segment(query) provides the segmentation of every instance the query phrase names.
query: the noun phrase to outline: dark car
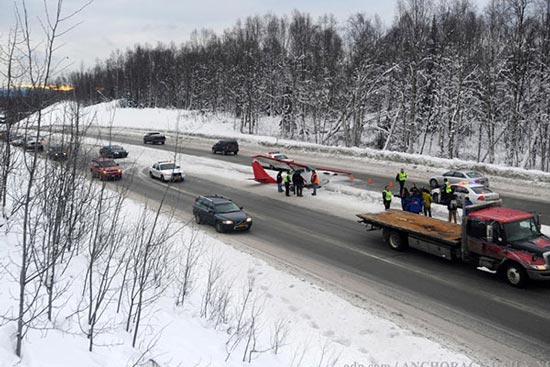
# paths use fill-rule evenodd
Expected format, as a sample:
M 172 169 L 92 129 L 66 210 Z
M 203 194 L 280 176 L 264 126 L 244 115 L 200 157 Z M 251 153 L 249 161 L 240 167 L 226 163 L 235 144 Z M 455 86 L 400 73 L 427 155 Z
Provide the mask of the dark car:
M 31 140 L 26 140 L 23 144 L 23 148 L 27 151 L 43 151 L 44 149 L 42 142 L 33 139 Z
M 10 135 L 10 144 L 13 146 L 19 146 L 19 147 L 24 145 L 27 139 L 24 135 L 18 134 L 12 134 L 14 135 Z
M 110 146 L 105 146 L 101 148 L 99 153 L 101 157 L 114 158 L 125 158 L 128 156 L 128 152 L 122 147 L 117 145 L 108 145 Z
M 122 177 L 122 170 L 116 162 L 112 159 L 103 157 L 99 157 L 92 160 L 90 166 L 90 171 L 93 178 L 97 177 L 101 180 L 120 180 Z
M 237 154 L 239 150 L 239 146 L 237 141 L 235 140 L 220 140 L 213 145 L 212 149 L 212 153 L 217 154 L 215 153 L 221 152 L 219 153 L 227 154 L 232 153 L 236 155 Z
M 200 196 L 196 198 L 193 207 L 193 213 L 197 224 L 209 224 L 214 226 L 217 232 L 237 231 L 241 230 L 246 231 L 250 229 L 252 225 L 252 218 L 231 200 L 221 196 L 214 195 L 212 196 Z
M 66 160 L 68 155 L 66 149 L 62 146 L 49 146 L 48 148 L 47 155 L 49 159 L 56 161 L 61 161 Z
M 143 143 L 145 144 L 149 143 L 154 144 L 165 144 L 166 139 L 165 135 L 162 134 L 158 132 L 149 132 L 144 135 L 143 139 Z

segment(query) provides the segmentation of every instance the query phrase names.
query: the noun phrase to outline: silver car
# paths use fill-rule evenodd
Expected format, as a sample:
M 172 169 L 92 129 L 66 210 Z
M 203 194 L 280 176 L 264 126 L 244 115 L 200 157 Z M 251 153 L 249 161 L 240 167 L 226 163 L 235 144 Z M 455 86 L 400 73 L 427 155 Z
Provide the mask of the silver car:
M 475 184 L 484 185 L 485 187 L 489 187 L 489 180 L 487 177 L 476 171 L 468 171 L 450 171 L 446 172 L 441 175 L 431 177 L 429 182 L 431 187 L 434 188 L 442 186 L 444 184 L 444 180 L 446 177 L 450 184 L 457 184 L 462 182 L 466 182 L 471 184 Z
M 459 207 L 462 207 L 466 197 L 468 197 L 473 204 L 482 203 L 490 201 L 500 200 L 499 194 L 491 190 L 483 185 L 477 184 L 469 185 L 471 184 L 451 184 L 451 188 L 453 189 L 453 192 L 456 196 Z M 447 204 L 442 202 L 441 188 L 436 188 L 431 190 L 432 197 L 435 203 L 440 203 Z

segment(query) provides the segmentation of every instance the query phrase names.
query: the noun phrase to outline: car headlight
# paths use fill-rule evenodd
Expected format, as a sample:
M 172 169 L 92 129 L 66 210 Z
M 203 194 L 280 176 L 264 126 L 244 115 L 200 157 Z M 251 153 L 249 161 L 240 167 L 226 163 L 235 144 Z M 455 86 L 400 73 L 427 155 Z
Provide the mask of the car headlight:
M 118 171 L 118 173 L 122 173 L 122 169 L 119 168 Z
M 229 225 L 233 224 L 233 221 L 229 220 L 225 220 L 221 222 L 224 224 Z
M 531 268 L 537 270 L 547 270 L 548 268 L 546 264 L 542 265 L 530 265 Z
M 252 222 L 252 218 L 250 217 L 249 216 L 246 220 L 246 222 Z

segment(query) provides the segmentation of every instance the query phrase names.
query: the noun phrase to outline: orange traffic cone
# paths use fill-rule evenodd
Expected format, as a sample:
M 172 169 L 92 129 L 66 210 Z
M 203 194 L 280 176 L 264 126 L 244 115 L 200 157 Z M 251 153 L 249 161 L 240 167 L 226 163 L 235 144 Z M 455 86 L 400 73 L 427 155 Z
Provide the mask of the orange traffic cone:
M 373 180 L 370 178 L 367 179 L 368 184 L 372 184 Z
M 388 188 L 392 188 L 393 187 L 393 183 L 394 182 L 390 181 L 388 186 L 390 187 Z

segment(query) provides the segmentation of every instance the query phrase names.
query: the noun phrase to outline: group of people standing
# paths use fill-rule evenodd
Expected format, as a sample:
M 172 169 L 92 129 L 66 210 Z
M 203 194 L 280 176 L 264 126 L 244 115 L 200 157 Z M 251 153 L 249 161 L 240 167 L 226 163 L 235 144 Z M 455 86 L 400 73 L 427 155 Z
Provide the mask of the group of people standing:
M 431 207 L 432 201 L 432 197 L 430 191 L 424 188 L 420 189 L 414 184 L 411 185 L 410 190 L 406 189 L 407 174 L 403 167 L 397 174 L 396 180 L 399 184 L 399 196 L 401 200 L 402 210 L 409 211 L 417 214 L 423 212 L 425 216 L 432 217 Z M 389 186 L 386 186 L 382 194 L 383 196 L 383 202 L 386 210 L 390 209 L 391 201 L 393 196 Z
M 413 183 L 409 191 L 406 187 L 407 175 L 403 167 L 396 176 L 396 181 L 399 183 L 401 204 L 403 210 L 412 212 L 417 214 L 423 211 L 424 215 L 432 218 L 431 206 L 433 199 L 430 191 L 424 188 L 418 189 Z M 441 203 L 447 203 L 448 215 L 448 221 L 457 223 L 457 214 L 458 204 L 457 197 L 447 179 L 445 177 L 443 186 L 441 188 Z M 385 186 L 383 193 L 382 191 L 383 202 L 386 210 L 390 209 L 390 207 L 393 195 L 389 186 Z M 467 215 L 467 207 L 473 204 L 469 197 L 465 197 L 463 206 Z
M 303 189 L 305 185 L 305 180 L 302 176 L 300 171 L 284 171 L 283 175 L 283 170 L 279 170 L 277 176 L 278 192 L 285 192 L 286 196 L 290 196 L 290 191 L 292 191 L 295 195 L 300 197 L 303 196 Z M 312 194 L 313 196 L 317 195 L 317 190 L 319 183 L 319 178 L 317 172 L 313 169 L 310 180 L 313 191 Z M 284 190 L 282 189 L 284 184 Z

